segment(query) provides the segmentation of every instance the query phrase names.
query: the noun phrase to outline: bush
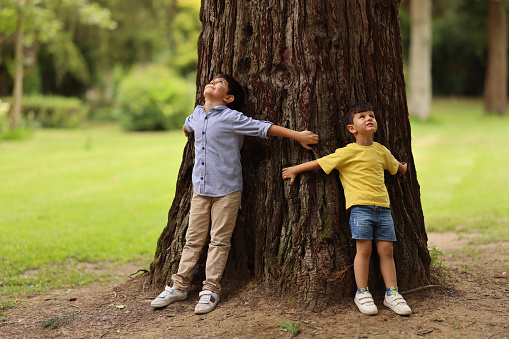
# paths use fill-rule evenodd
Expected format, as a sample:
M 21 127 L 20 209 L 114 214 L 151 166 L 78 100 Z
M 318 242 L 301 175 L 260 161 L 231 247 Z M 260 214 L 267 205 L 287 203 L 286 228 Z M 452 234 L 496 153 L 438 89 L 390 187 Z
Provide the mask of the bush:
M 33 119 L 43 127 L 72 128 L 79 127 L 86 119 L 90 108 L 78 98 L 73 98 L 53 96 L 32 95 L 34 96 L 23 96 L 22 103 L 22 117 L 26 119 Z M 4 100 L 12 105 L 12 96 Z
M 185 117 L 192 113 L 194 101 L 194 86 L 192 82 L 176 75 L 167 67 L 159 65 L 151 65 L 146 67 L 140 67 L 124 78 L 119 87 L 117 99 L 119 121 L 124 129 L 134 131 L 161 130 L 177 129 L 182 127 Z
M 8 114 L 11 105 L 7 102 L 3 102 L 0 98 L 0 140 L 18 140 L 25 139 L 31 136 L 37 124 L 33 120 L 33 116 L 29 116 L 28 118 L 21 117 L 20 119 L 18 128 L 12 130 L 10 127 L 10 120 Z

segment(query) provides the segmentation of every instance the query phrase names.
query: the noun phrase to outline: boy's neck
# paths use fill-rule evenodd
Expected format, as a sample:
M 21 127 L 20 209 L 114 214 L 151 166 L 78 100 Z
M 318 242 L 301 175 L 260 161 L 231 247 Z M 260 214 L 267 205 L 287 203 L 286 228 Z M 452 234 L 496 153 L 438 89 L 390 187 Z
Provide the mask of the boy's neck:
M 372 134 L 366 135 L 361 135 L 357 133 L 355 136 L 356 141 L 355 143 L 362 146 L 369 146 L 373 144 L 373 138 Z
M 222 100 L 207 100 L 207 98 L 205 98 L 205 102 L 204 107 L 205 112 L 208 113 L 211 108 L 217 106 L 226 105 L 226 103 Z

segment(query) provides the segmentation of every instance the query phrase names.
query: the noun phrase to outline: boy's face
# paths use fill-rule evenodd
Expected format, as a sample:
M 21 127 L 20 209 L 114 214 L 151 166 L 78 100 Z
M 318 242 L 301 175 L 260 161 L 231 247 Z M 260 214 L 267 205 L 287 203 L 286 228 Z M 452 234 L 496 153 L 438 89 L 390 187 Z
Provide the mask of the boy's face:
M 373 111 L 367 111 L 363 112 L 355 113 L 353 120 L 353 124 L 348 126 L 348 130 L 355 135 L 357 133 L 364 135 L 369 135 L 375 133 L 377 130 L 378 125 Z
M 223 101 L 227 104 L 233 101 L 234 98 L 233 95 L 228 94 L 229 89 L 227 81 L 222 78 L 218 77 L 213 79 L 210 83 L 205 86 L 204 91 L 204 95 L 207 100 Z

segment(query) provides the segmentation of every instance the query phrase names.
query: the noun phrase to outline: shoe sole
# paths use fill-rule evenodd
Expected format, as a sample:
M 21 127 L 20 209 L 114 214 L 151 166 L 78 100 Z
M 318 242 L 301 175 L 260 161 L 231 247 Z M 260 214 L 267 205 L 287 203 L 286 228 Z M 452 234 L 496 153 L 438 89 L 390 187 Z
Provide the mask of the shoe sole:
M 151 303 L 151 306 L 154 308 L 161 308 L 169 305 L 174 302 L 179 301 L 185 300 L 187 297 L 187 295 L 184 295 L 186 296 L 174 298 L 170 300 L 169 301 L 169 302 L 156 305 L 155 305 Z
M 412 311 L 400 312 L 397 311 L 392 307 L 384 300 L 383 304 L 394 312 L 399 315 L 404 315 L 406 316 L 412 314 Z
M 217 304 L 215 304 L 211 309 L 207 309 L 195 310 L 194 313 L 197 314 L 205 314 L 211 312 L 216 308 Z

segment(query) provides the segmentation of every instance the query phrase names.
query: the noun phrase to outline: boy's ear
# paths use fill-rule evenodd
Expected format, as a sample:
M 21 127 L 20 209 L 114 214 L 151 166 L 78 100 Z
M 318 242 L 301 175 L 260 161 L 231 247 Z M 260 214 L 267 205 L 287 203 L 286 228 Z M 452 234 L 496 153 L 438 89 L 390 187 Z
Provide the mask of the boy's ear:
M 227 95 L 223 100 L 224 102 L 228 104 L 234 101 L 234 95 Z
M 350 133 L 354 134 L 356 131 L 353 125 L 349 124 L 351 125 L 347 125 L 347 128 Z

